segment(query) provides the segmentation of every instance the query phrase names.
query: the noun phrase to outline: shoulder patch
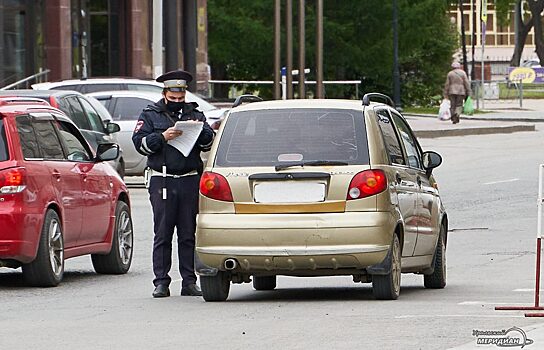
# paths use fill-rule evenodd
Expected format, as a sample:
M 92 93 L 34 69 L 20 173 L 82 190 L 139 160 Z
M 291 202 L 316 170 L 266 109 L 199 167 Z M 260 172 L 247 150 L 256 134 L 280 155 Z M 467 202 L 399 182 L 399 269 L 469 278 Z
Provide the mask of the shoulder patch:
M 144 124 L 144 121 L 143 120 L 139 120 L 136 125 L 134 131 L 134 133 L 137 133 L 141 128 Z

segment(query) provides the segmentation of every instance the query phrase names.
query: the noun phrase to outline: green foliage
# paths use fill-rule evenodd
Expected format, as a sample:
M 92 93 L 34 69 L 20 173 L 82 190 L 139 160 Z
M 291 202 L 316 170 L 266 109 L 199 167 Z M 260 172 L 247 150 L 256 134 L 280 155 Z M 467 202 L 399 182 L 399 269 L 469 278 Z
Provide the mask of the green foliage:
M 340 1 L 324 1 L 324 80 L 363 80 L 358 93 L 377 91 L 392 95 L 393 50 L 392 11 L 392 0 L 344 0 Z M 213 79 L 272 80 L 274 51 L 273 39 L 274 2 L 270 0 L 208 0 L 209 57 Z M 401 93 L 404 104 L 416 104 L 429 103 L 440 94 L 451 60 L 451 56 L 458 44 L 457 34 L 446 13 L 448 4 L 442 0 L 398 0 L 399 36 L 399 65 L 401 76 Z M 315 2 L 306 0 L 306 66 L 312 70 L 306 79 L 315 79 Z M 325 85 L 327 98 L 356 98 L 354 85 Z M 297 18 L 298 1 L 293 1 L 293 67 L 298 69 L 298 22 Z M 285 65 L 285 2 L 282 0 L 282 65 Z M 271 88 L 260 85 L 259 92 L 266 97 L 272 96 Z

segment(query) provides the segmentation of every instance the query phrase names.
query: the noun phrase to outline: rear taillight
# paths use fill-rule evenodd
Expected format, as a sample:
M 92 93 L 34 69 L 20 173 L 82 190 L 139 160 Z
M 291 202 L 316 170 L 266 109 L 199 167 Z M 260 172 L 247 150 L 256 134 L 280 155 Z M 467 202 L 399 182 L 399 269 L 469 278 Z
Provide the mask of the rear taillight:
M 200 192 L 205 196 L 213 199 L 232 202 L 233 200 L 231 190 L 229 185 L 225 177 L 219 174 L 211 172 L 204 172 L 201 178 L 200 183 Z
M 0 171 L 0 195 L 5 194 L 12 194 L 21 192 L 25 189 L 26 185 L 26 170 L 23 168 L 13 168 L 9 169 Z
M 355 175 L 351 181 L 348 190 L 347 196 L 347 200 L 359 199 L 375 195 L 385 190 L 387 186 L 387 181 L 385 173 L 381 170 L 365 170 Z

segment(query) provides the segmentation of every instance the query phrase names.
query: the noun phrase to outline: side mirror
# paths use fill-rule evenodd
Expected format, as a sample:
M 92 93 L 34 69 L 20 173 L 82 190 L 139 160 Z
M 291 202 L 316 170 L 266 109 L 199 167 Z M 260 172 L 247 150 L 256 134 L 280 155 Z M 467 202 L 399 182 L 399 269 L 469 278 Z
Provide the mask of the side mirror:
M 109 122 L 106 127 L 108 134 L 113 134 L 111 133 L 119 132 L 121 129 L 118 123 Z
M 422 154 L 423 165 L 424 169 L 426 170 L 428 175 L 430 175 L 433 169 L 439 166 L 442 162 L 442 157 L 437 153 L 433 151 L 427 151 Z
M 96 159 L 98 161 L 108 161 L 117 159 L 119 157 L 120 151 L 119 145 L 118 145 L 114 143 L 102 143 L 97 146 L 97 152 Z

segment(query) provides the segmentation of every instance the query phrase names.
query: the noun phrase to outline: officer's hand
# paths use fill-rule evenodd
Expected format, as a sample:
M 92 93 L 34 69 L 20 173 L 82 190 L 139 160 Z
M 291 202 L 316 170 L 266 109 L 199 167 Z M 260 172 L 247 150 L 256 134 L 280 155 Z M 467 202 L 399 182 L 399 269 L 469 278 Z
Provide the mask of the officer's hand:
M 183 131 L 179 130 L 177 130 L 173 127 L 171 127 L 162 133 L 162 134 L 165 140 L 168 141 L 173 139 L 182 135 Z

